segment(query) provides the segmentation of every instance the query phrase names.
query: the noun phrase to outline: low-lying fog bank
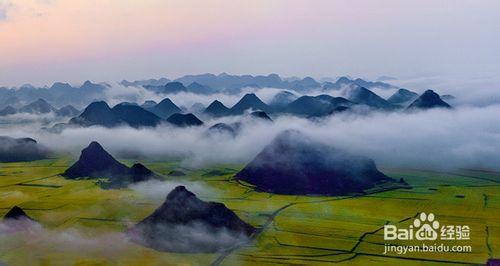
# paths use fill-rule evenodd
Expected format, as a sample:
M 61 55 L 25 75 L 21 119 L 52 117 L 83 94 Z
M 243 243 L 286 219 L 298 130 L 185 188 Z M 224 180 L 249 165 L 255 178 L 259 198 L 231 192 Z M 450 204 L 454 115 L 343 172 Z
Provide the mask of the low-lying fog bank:
M 95 140 L 102 144 L 113 154 L 123 157 L 144 157 L 161 160 L 175 156 L 184 158 L 184 163 L 189 166 L 199 166 L 217 163 L 246 163 L 250 160 L 281 131 L 288 129 L 296 129 L 326 144 L 336 146 L 372 158 L 382 167 L 405 167 L 446 169 L 450 168 L 479 167 L 499 169 L 498 160 L 500 156 L 500 104 L 484 107 L 460 107 L 453 110 L 442 110 L 438 109 L 411 113 L 398 112 L 394 113 L 375 112 L 367 115 L 339 114 L 317 121 L 288 116 L 273 117 L 274 123 L 251 121 L 243 122 L 243 126 L 237 137 L 222 134 L 208 136 L 206 131 L 208 127 L 220 122 L 232 123 L 242 117 L 229 117 L 208 121 L 202 127 L 184 128 L 176 128 L 164 125 L 154 128 L 136 129 L 125 127 L 111 129 L 99 127 L 65 129 L 61 134 L 52 134 L 39 129 L 39 124 L 35 122 L 31 128 L 25 124 L 21 126 L 12 125 L 0 129 L 0 135 L 7 135 L 13 137 L 32 137 L 53 150 L 60 152 L 71 152 L 76 156 L 90 141 Z

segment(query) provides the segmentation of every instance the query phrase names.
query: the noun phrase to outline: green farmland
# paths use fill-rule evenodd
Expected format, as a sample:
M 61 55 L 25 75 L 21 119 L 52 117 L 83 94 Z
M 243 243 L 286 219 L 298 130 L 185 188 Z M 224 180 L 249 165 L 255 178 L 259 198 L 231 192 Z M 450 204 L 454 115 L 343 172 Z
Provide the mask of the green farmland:
M 153 199 L 130 189 L 104 190 L 89 180 L 74 181 L 66 180 L 58 175 L 72 163 L 71 159 L 62 158 L 24 163 L 0 163 L 0 216 L 4 215 L 13 205 L 19 205 L 27 214 L 44 225 L 37 237 L 28 237 L 24 233 L 0 234 L 0 264 L 18 265 L 208 265 L 213 263 L 221 265 L 273 265 L 278 264 L 317 265 L 337 263 L 360 265 L 414 264 L 419 265 L 468 264 L 484 264 L 488 258 L 500 258 L 500 173 L 481 170 L 463 170 L 447 172 L 401 169 L 381 169 L 386 174 L 397 179 L 403 178 L 412 188 L 401 188 L 343 197 L 318 197 L 275 195 L 254 191 L 250 186 L 236 182 L 231 177 L 242 165 L 225 165 L 207 169 L 188 169 L 180 167 L 177 162 L 144 162 L 147 167 L 164 176 L 166 180 L 194 181 L 210 189 L 211 193 L 199 196 L 205 200 L 222 202 L 244 220 L 261 229 L 249 243 L 222 254 L 179 254 L 160 252 L 137 245 L 126 240 L 122 235 L 127 228 L 150 214 L 165 198 Z M 472 246 L 472 252 L 460 253 L 410 253 L 404 254 L 390 253 L 384 254 L 383 225 L 390 224 L 407 227 L 420 212 L 434 213 L 441 224 L 470 225 L 470 240 L 457 241 L 457 244 Z M 173 170 L 181 170 L 188 174 L 183 177 L 168 177 L 167 173 Z M 79 241 L 71 242 L 76 235 Z

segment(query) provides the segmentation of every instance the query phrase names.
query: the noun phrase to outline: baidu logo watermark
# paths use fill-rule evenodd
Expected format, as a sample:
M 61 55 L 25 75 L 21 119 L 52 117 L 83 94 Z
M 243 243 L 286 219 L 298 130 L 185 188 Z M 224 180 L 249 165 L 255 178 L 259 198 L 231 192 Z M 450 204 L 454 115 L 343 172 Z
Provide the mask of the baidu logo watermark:
M 444 225 L 439 222 L 433 213 L 427 213 L 422 212 L 418 217 L 414 219 L 412 224 L 405 228 L 401 228 L 394 225 L 384 225 L 384 240 L 388 241 L 395 240 L 422 241 L 421 245 L 394 245 L 386 243 L 385 245 L 384 254 L 391 252 L 394 252 L 398 254 L 405 254 L 408 252 L 471 252 L 472 250 L 471 246 L 453 245 L 446 245 L 442 241 L 453 240 L 470 240 L 470 227 L 466 225 Z M 439 241 L 442 243 L 428 243 L 431 241 Z

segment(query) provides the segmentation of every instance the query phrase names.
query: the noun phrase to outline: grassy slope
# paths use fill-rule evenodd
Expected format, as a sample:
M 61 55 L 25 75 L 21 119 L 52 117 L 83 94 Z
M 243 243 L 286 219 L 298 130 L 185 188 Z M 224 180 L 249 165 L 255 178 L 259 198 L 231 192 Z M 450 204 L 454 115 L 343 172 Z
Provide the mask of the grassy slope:
M 256 226 L 261 226 L 271 221 L 255 241 L 228 254 L 222 261 L 223 265 L 246 264 L 329 264 L 333 262 L 342 262 L 350 264 L 385 264 L 416 263 L 440 264 L 446 262 L 484 263 L 488 257 L 500 257 L 500 210 L 500 174 L 482 171 L 463 170 L 458 173 L 443 173 L 412 170 L 384 169 L 385 173 L 396 178 L 403 177 L 413 188 L 375 193 L 359 197 L 317 197 L 274 195 L 256 192 L 250 188 L 231 179 L 232 174 L 238 166 L 222 166 L 216 168 L 194 171 L 183 169 L 189 175 L 177 179 L 198 181 L 217 192 L 203 199 L 224 202 L 229 208 L 235 210 L 240 217 Z M 59 237 L 76 228 L 84 239 L 98 238 L 107 241 L 150 213 L 162 202 L 141 196 L 128 189 L 116 190 L 101 190 L 91 181 L 69 181 L 57 176 L 71 163 L 67 158 L 26 163 L 0 164 L 0 216 L 14 205 L 19 205 L 31 216 L 40 221 L 49 232 Z M 174 254 L 158 252 L 124 241 L 108 243 L 119 247 L 99 250 L 82 246 L 60 248 L 53 237 L 23 241 L 11 235 L 0 237 L 0 261 L 15 264 L 138 264 L 192 264 L 205 265 L 216 260 L 219 254 Z M 387 223 L 407 225 L 417 213 L 422 211 L 435 213 L 438 220 L 444 224 L 466 224 L 472 226 L 471 241 L 460 243 L 473 246 L 473 254 L 431 254 L 381 255 L 384 250 L 381 227 Z M 164 175 L 177 167 L 177 162 L 145 164 L 150 168 Z M 218 169 L 219 173 L 209 172 Z M 466 196 L 459 199 L 456 195 Z

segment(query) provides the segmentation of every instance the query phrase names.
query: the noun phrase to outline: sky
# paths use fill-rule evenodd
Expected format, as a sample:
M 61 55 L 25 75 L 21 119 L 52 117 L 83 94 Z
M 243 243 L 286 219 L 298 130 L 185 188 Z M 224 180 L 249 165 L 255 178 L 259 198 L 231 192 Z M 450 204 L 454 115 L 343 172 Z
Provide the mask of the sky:
M 405 78 L 415 78 L 426 76 L 488 77 L 500 74 L 500 1 L 430 0 L 401 1 L 397 0 L 364 1 L 360 0 L 258 0 L 246 1 L 224 0 L 24 0 L 0 0 L 0 86 L 17 86 L 27 83 L 38 85 L 51 85 L 55 80 L 76 83 L 89 79 L 95 81 L 113 81 L 163 77 L 174 78 L 187 74 L 207 73 L 258 74 L 277 73 L 284 76 L 334 77 L 344 75 L 374 78 L 383 75 Z

